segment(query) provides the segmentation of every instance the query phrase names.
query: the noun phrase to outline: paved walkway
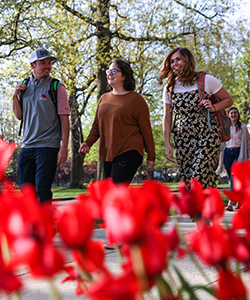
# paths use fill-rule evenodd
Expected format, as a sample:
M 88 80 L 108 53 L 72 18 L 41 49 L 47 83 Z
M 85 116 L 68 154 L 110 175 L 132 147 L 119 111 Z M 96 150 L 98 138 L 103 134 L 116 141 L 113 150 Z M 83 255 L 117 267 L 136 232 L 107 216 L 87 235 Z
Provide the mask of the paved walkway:
M 33 280 L 27 270 L 23 269 L 20 275 L 25 285 L 25 289 L 21 294 L 21 300 L 44 300 L 51 299 L 51 288 L 48 282 L 43 280 Z M 188 257 L 183 258 L 185 259 L 174 259 L 173 262 L 181 272 L 184 277 L 192 284 L 200 284 L 205 285 L 209 284 L 208 282 L 195 267 Z M 87 299 L 82 296 L 78 297 L 75 296 L 75 290 L 76 284 L 73 282 L 60 283 L 65 276 L 65 274 L 59 275 L 55 278 L 55 284 L 60 294 L 62 300 L 66 300 Z M 120 270 L 120 267 L 116 253 L 114 250 L 107 250 L 105 258 L 108 268 L 115 274 L 119 274 Z M 188 216 L 179 217 L 179 222 L 181 230 L 184 234 L 196 227 L 196 224 L 192 222 Z M 214 269 L 203 265 L 203 270 L 211 283 L 216 281 L 216 273 Z M 197 291 L 197 295 L 200 300 L 213 300 L 215 298 L 202 291 Z M 105 231 L 102 229 L 95 229 L 95 239 L 105 240 Z M 226 212 L 224 217 L 223 222 L 230 223 L 234 212 Z M 145 300 L 159 299 L 156 295 L 156 290 L 145 296 Z M 163 228 L 163 230 L 167 230 L 174 223 L 171 217 L 169 221 Z M 59 247 L 64 248 L 57 235 L 55 238 Z M 250 279 L 249 275 L 245 273 L 244 279 L 249 285 Z M 170 264 L 169 268 L 174 280 L 176 279 L 175 274 Z M 70 263 L 71 259 L 68 254 L 68 260 Z

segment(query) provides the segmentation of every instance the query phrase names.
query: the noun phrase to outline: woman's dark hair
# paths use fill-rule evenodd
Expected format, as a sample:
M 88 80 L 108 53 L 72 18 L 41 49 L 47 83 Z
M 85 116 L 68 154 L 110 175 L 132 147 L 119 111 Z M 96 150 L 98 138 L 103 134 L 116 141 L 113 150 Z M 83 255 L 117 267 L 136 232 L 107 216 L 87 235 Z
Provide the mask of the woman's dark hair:
M 195 70 L 195 60 L 193 55 L 189 49 L 185 48 L 178 47 L 170 51 L 168 55 L 166 57 L 163 62 L 163 65 L 160 71 L 160 75 L 158 78 L 159 85 L 163 83 L 163 79 L 166 78 L 167 80 L 168 89 L 169 91 L 169 87 L 174 86 L 175 82 L 176 75 L 171 68 L 171 64 L 170 62 L 172 55 L 178 51 L 180 52 L 180 55 L 185 62 L 186 63 L 182 71 L 181 77 L 177 79 L 184 85 L 193 85 L 197 77 L 197 73 Z
M 234 107 L 230 107 L 228 111 L 228 115 L 230 112 L 230 111 L 235 110 L 238 112 L 238 117 L 235 125 L 236 131 L 239 131 L 241 128 L 241 124 L 242 124 L 240 120 L 240 114 L 238 108 Z
M 113 63 L 115 63 L 119 69 L 122 73 L 122 74 L 125 78 L 123 85 L 124 89 L 127 91 L 135 90 L 135 84 L 134 73 L 129 64 L 130 63 L 128 63 L 121 59 L 114 59 L 109 62 L 108 67 Z M 111 90 L 112 90 L 112 86 L 108 85 Z

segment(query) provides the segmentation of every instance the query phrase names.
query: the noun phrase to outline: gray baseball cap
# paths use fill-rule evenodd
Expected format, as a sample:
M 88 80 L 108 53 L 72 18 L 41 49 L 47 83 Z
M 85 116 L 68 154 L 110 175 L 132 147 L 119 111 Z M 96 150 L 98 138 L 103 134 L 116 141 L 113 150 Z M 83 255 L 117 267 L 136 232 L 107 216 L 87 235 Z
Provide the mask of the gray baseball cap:
M 41 48 L 34 50 L 30 55 L 30 62 L 34 62 L 38 60 L 41 60 L 47 58 L 51 58 L 51 61 L 55 61 L 58 59 L 55 57 L 50 55 L 49 51 L 43 48 Z

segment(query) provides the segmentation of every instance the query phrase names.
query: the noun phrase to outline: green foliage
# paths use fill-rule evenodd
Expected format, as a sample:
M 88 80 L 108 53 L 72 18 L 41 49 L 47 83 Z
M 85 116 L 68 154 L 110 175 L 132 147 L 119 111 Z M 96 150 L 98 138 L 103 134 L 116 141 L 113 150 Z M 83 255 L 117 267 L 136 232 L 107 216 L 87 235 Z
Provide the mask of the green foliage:
M 244 124 L 248 124 L 250 119 L 250 104 L 249 106 L 250 98 L 250 45 L 249 41 L 245 41 L 245 44 L 243 45 L 242 52 L 240 56 L 236 57 L 234 70 L 235 78 L 236 85 L 231 86 L 231 92 L 233 96 L 234 100 L 234 104 L 239 110 L 241 114 L 241 120 Z
M 153 128 L 153 132 L 155 144 L 156 154 L 156 162 L 155 169 L 163 169 L 169 172 L 171 172 L 177 170 L 177 164 L 175 163 L 170 162 L 166 159 L 165 152 L 165 144 L 164 137 L 162 131 L 162 127 L 160 123 L 159 125 L 155 125 Z M 173 135 L 171 138 L 171 144 L 174 150 Z

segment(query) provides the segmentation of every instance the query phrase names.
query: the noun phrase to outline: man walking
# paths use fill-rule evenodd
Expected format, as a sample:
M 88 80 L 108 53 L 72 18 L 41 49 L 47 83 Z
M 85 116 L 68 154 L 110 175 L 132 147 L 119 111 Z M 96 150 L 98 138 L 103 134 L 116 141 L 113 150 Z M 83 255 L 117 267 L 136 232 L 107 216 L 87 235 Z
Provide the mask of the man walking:
M 13 110 L 16 117 L 23 122 L 23 135 L 22 148 L 18 158 L 18 183 L 19 187 L 26 183 L 30 183 L 35 185 L 39 201 L 42 202 L 52 199 L 51 187 L 54 179 L 57 164 L 61 164 L 66 161 L 68 154 L 69 122 L 69 104 L 66 90 L 62 83 L 58 82 L 55 101 L 53 102 L 51 90 L 51 83 L 53 79 L 50 75 L 52 65 L 57 59 L 53 56 L 44 48 L 39 48 L 31 53 L 30 58 L 30 64 L 33 71 L 32 75 L 26 83 L 18 83 L 15 88 L 13 95 Z

